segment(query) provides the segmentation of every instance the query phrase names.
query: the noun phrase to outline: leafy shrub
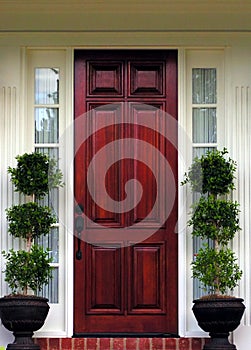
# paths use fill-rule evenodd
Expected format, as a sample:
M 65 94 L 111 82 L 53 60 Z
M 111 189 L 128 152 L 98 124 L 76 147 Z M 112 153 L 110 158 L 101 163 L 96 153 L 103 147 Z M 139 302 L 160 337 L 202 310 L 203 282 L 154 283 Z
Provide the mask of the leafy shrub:
M 196 156 L 188 172 L 189 173 L 185 173 L 185 178 L 182 184 L 190 183 L 192 190 L 203 194 L 208 193 L 216 195 L 221 195 L 229 193 L 230 191 L 234 189 L 234 173 L 236 169 L 236 162 L 230 158 L 226 159 L 224 157 L 228 152 L 225 147 L 222 151 L 216 150 L 209 151 L 204 155 L 199 158 Z
M 26 239 L 29 234 L 32 240 L 43 235 L 49 234 L 50 228 L 52 224 L 56 222 L 55 218 L 52 214 L 51 208 L 45 206 L 45 207 L 39 205 L 35 202 L 30 202 L 19 205 L 16 205 L 6 210 L 7 216 L 9 223 L 9 232 L 12 236 L 16 237 L 20 237 Z
M 26 195 L 34 195 L 37 199 L 42 197 L 46 195 L 50 188 L 61 186 L 63 185 L 62 178 L 62 173 L 57 167 L 56 161 L 54 159 L 50 159 L 47 155 L 38 152 L 34 152 L 30 154 L 26 153 L 20 156 L 19 154 L 16 158 L 18 163 L 16 168 L 8 167 L 8 171 L 11 175 L 11 179 L 17 191 L 22 193 Z
M 3 252 L 3 256 L 5 257 L 8 262 L 6 266 L 5 273 L 5 280 L 14 293 L 18 293 L 22 291 L 26 294 L 29 288 L 36 293 L 42 290 L 43 285 L 48 284 L 50 279 L 52 276 L 52 268 L 50 265 L 53 259 L 49 257 L 49 252 L 43 250 L 43 248 L 37 245 L 32 245 L 30 252 L 23 250 L 14 251 L 12 248 L 9 252 Z
M 228 198 L 222 198 L 223 195 L 227 195 L 230 191 L 234 189 L 234 174 L 236 170 L 236 163 L 230 158 L 226 159 L 225 157 L 228 152 L 225 147 L 223 151 L 215 150 L 209 151 L 204 155 L 199 158 L 195 158 L 189 170 L 185 175 L 182 185 L 189 183 L 192 190 L 201 194 L 200 198 L 192 207 L 192 215 L 187 225 L 192 226 L 192 235 L 200 238 L 203 240 L 211 240 L 211 245 L 206 244 L 197 252 L 195 260 L 192 263 L 193 278 L 197 278 L 202 284 L 207 291 L 209 289 L 212 294 L 226 293 L 228 289 L 233 290 L 237 285 L 243 273 L 236 262 L 237 260 L 234 253 L 227 247 L 229 243 L 240 229 L 239 222 L 239 204 Z
M 26 203 L 15 205 L 6 210 L 7 217 L 9 224 L 8 230 L 11 235 L 16 238 L 23 238 L 26 244 L 26 249 L 15 251 L 12 249 L 8 252 L 3 251 L 3 255 L 6 259 L 5 280 L 14 293 L 22 291 L 26 295 L 29 288 L 36 293 L 42 289 L 42 286 L 48 284 L 51 277 L 52 268 L 49 264 L 53 261 L 49 256 L 49 251 L 45 250 L 40 246 L 34 244 L 34 240 L 40 236 L 49 234 L 51 226 L 56 220 L 49 207 L 40 205 L 38 200 L 48 194 L 50 188 L 63 186 L 62 177 L 62 173 L 57 167 L 56 161 L 41 153 L 35 152 L 29 154 L 27 153 L 17 156 L 17 166 L 14 168 L 8 167 L 9 172 L 16 191 L 22 193 L 28 197 Z

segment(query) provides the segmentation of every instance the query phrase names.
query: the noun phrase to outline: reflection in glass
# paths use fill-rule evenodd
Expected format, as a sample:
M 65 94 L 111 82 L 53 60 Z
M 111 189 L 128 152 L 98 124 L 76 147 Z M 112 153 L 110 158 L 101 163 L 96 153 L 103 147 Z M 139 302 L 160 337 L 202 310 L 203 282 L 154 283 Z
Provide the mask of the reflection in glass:
M 193 142 L 198 143 L 216 143 L 217 141 L 216 124 L 216 108 L 193 108 Z
M 192 69 L 192 100 L 193 104 L 213 104 L 217 103 L 217 94 L 216 73 L 216 69 L 214 68 L 196 68 Z
M 47 206 L 51 208 L 53 212 L 53 213 L 56 217 L 58 222 L 59 202 L 59 189 L 57 188 L 53 188 L 49 190 L 49 193 L 42 198 L 37 201 L 41 205 Z M 58 164 L 58 148 L 48 148 L 45 147 L 41 148 L 36 148 L 36 151 L 45 154 L 49 155 L 50 158 L 55 160 Z
M 52 276 L 53 276 L 52 280 L 50 280 L 49 284 L 43 287 L 42 291 L 38 294 L 41 296 L 48 298 L 50 303 L 58 303 L 58 280 L 59 276 L 58 271 L 58 267 L 54 267 L 52 271 Z
M 57 68 L 36 68 L 35 71 L 35 104 L 49 105 L 58 104 L 59 102 L 59 69 Z
M 35 142 L 38 143 L 57 143 L 59 132 L 58 134 L 59 119 L 58 114 L 59 116 L 58 109 L 59 108 L 35 108 Z
M 210 293 L 210 290 L 208 286 L 207 290 L 204 290 L 204 287 L 202 287 L 202 283 L 196 278 L 193 278 L 193 299 L 196 299 L 201 298 L 201 297 Z M 193 240 L 193 259 L 196 259 L 196 253 L 200 250 L 198 249 L 202 248 L 205 243 L 209 245 L 209 247 L 213 247 L 213 242 L 210 240 L 203 240 L 199 237 L 194 237 Z
M 53 216 L 54 214 L 58 223 L 59 219 L 58 217 L 59 203 L 59 189 L 57 188 L 52 188 L 51 190 L 50 188 L 49 194 L 38 200 L 37 201 L 40 205 L 50 207 L 53 213 Z
M 41 147 L 36 147 L 36 151 L 41 153 L 46 154 L 51 158 L 56 160 L 57 161 L 58 161 L 59 155 L 58 148 L 54 147 L 45 147 L 39 148 Z
M 45 236 L 42 236 L 37 239 L 36 243 L 43 246 L 45 248 L 43 249 L 48 249 L 50 253 L 50 257 L 54 258 L 53 259 L 53 263 L 58 263 L 58 259 L 59 243 L 59 232 L 58 227 L 52 227 L 49 234 Z
M 196 156 L 200 158 L 203 155 L 208 151 L 210 151 L 214 149 L 215 148 L 217 147 L 194 147 L 193 150 L 193 158 L 197 157 Z
M 196 299 L 201 297 L 204 295 L 208 294 L 209 290 L 205 291 L 202 287 L 202 284 L 198 279 L 194 278 L 193 281 L 193 299 Z M 210 247 L 211 245 L 212 247 L 212 241 L 210 240 L 203 240 L 199 237 L 193 237 L 193 259 L 196 259 L 196 255 L 201 247 L 202 247 L 204 243 L 208 243 Z M 194 147 L 193 150 L 193 158 L 197 156 L 199 158 L 207 152 L 212 150 L 217 147 Z M 193 203 L 197 202 L 202 194 L 195 192 L 193 194 Z

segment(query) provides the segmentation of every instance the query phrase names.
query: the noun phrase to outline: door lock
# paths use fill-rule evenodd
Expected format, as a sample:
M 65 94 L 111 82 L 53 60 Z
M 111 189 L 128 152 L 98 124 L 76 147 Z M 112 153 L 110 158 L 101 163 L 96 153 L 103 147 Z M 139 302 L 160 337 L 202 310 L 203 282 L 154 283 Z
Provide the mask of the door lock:
M 82 259 L 81 242 L 81 238 L 82 232 L 84 228 L 84 220 L 82 216 L 83 210 L 83 208 L 81 204 L 78 204 L 75 209 L 75 213 L 77 214 L 75 218 L 75 228 L 77 235 L 78 239 L 77 244 L 78 246 L 76 254 L 76 258 L 77 260 L 81 260 Z

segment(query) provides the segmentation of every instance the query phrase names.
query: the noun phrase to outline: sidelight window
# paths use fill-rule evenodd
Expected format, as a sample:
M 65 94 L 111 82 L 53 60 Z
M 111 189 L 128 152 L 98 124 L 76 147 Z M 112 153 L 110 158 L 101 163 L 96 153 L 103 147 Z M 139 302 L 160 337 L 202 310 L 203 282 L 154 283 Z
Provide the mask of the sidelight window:
M 39 152 L 47 154 L 58 162 L 59 156 L 59 145 L 58 141 L 59 137 L 59 117 L 60 113 L 59 102 L 59 89 L 60 73 L 59 68 L 51 67 L 49 68 L 35 68 L 34 83 L 34 111 L 35 133 L 34 137 L 35 141 L 35 150 Z M 45 248 L 48 248 L 53 259 L 52 265 L 53 269 L 53 277 L 48 286 L 45 286 L 40 295 L 47 297 L 51 303 L 58 303 L 59 254 L 59 222 L 52 227 L 49 235 L 40 237 L 37 242 Z M 47 196 L 40 201 L 43 205 L 50 206 L 58 219 L 59 206 L 58 193 L 59 189 L 53 189 Z
M 217 97 L 217 68 L 192 68 L 192 131 L 193 153 L 193 157 L 197 156 L 199 157 L 207 151 L 217 147 L 217 118 L 218 114 Z M 196 299 L 203 295 L 203 291 L 198 280 L 193 280 L 194 285 L 193 288 L 194 293 L 193 297 Z M 194 237 L 193 242 L 193 254 L 195 260 L 196 258 L 196 253 L 199 250 L 203 243 L 199 237 Z M 198 194 L 194 193 L 194 200 Z

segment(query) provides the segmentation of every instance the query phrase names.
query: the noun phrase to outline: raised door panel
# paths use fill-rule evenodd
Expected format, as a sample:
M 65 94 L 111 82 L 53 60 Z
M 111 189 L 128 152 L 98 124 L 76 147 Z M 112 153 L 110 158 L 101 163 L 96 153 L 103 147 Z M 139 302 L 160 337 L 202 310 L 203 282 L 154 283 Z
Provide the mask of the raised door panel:
M 119 227 L 122 225 L 121 220 L 121 215 L 118 213 L 122 210 L 117 208 L 122 198 L 122 192 L 120 182 L 123 177 L 122 168 L 116 161 L 122 157 L 122 150 L 115 141 L 122 139 L 123 129 L 116 124 L 116 120 L 120 119 L 121 113 L 121 106 L 118 104 L 109 104 L 105 105 L 100 103 L 88 103 L 87 105 L 89 110 L 86 125 L 89 136 L 86 142 L 86 155 L 87 153 L 86 166 L 87 182 L 86 211 L 90 220 L 88 229 L 91 229 L 96 223 L 104 225 L 109 225 L 109 227 Z M 106 120 L 110 120 L 110 125 L 106 127 Z
M 165 205 L 166 196 L 165 183 L 168 167 L 166 163 L 166 141 L 164 135 L 166 125 L 164 108 L 166 103 L 162 102 L 149 104 L 143 103 L 144 104 L 130 102 L 130 115 L 132 120 L 136 126 L 131 130 L 127 129 L 127 133 L 136 140 L 133 153 L 139 165 L 134 167 L 134 177 L 140 181 L 142 188 L 142 199 L 139 204 L 134 206 L 132 222 L 137 224 L 137 228 L 142 229 L 151 229 L 165 226 Z
M 102 246 L 97 246 L 87 245 L 86 257 L 88 258 L 88 262 L 86 275 L 88 286 L 86 293 L 87 314 L 122 314 L 124 309 L 123 296 L 123 252 L 124 252 L 120 244 L 116 244 L 112 241 L 112 247 L 107 243 L 102 242 Z
M 108 61 L 92 62 L 91 61 L 87 63 L 88 74 L 89 78 L 88 82 L 87 95 L 88 97 L 109 96 L 115 97 L 123 96 L 123 84 L 122 86 L 123 78 L 123 69 L 122 62 L 106 62 Z
M 152 243 L 138 244 L 131 247 L 130 250 L 131 255 L 129 259 L 129 284 L 130 286 L 128 300 L 130 314 L 161 314 L 165 313 L 165 308 L 164 297 L 166 292 L 165 285 L 165 246 L 163 241 L 159 243 Z
M 129 76 L 130 88 L 129 97 L 138 96 L 144 97 L 148 95 L 162 97 L 165 93 L 165 62 L 129 62 Z

